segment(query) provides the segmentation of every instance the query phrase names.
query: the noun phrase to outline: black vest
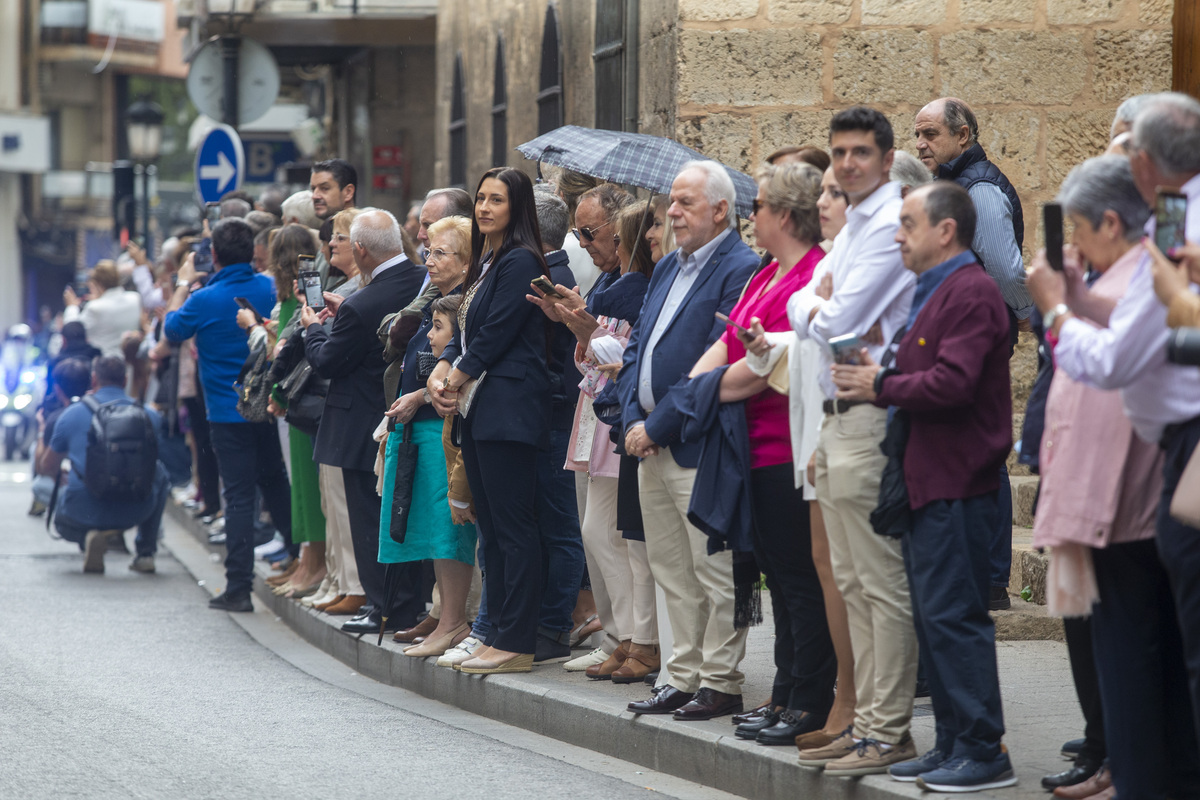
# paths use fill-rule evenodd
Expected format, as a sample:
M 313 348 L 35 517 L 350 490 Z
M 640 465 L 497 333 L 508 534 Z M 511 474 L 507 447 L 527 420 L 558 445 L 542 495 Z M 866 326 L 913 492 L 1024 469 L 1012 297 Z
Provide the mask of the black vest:
M 969 192 L 970 187 L 981 182 L 991 183 L 999 187 L 1009 201 L 1012 208 L 1012 220 L 1016 242 L 1020 249 L 1023 245 L 1024 226 L 1022 206 L 1016 191 L 1008 179 L 993 163 L 988 160 L 982 147 L 977 142 L 958 157 L 937 167 L 936 178 L 953 180 Z

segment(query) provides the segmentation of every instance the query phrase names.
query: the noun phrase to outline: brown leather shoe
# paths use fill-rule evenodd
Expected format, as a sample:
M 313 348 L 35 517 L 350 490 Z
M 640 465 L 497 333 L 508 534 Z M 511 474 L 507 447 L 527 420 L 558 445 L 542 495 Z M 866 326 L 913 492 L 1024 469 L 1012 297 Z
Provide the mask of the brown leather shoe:
M 622 665 L 629 655 L 628 643 L 622 641 L 617 648 L 609 655 L 607 659 L 599 664 L 588 667 L 585 671 L 586 676 L 593 680 L 608 680 L 614 671 Z
M 1054 796 L 1066 800 L 1083 800 L 1106 791 L 1112 787 L 1111 773 L 1106 765 L 1094 775 L 1084 782 L 1070 786 L 1057 787 L 1053 792 Z
M 611 674 L 611 679 L 614 684 L 628 684 L 643 681 L 646 675 L 655 670 L 660 668 L 660 648 L 656 645 L 643 645 L 631 643 L 629 647 L 628 656 L 622 665 Z
M 439 620 L 430 615 L 416 625 L 412 628 L 399 631 L 394 635 L 395 642 L 412 643 L 417 643 L 421 641 L 436 629 Z
M 702 721 L 729 714 L 740 713 L 743 709 L 742 695 L 729 694 L 708 688 L 701 687 L 692 701 L 675 711 L 674 719 L 684 721 Z
M 668 684 L 652 689 L 652 695 L 648 700 L 631 702 L 627 707 L 628 711 L 638 714 L 670 714 L 688 703 L 694 698 L 696 694 L 679 690 Z
M 756 720 L 765 715 L 765 713 L 773 708 L 771 700 L 770 699 L 749 711 L 734 715 L 730 721 L 735 725 L 740 725 L 744 723 Z
M 362 595 L 346 595 L 342 600 L 335 604 L 326 608 L 325 612 L 331 615 L 356 615 L 366 604 L 366 597 Z
M 280 574 L 267 577 L 263 582 L 272 587 L 277 587 L 282 585 L 288 581 L 292 575 L 299 567 L 299 559 L 292 559 L 288 567 Z
M 339 594 L 327 601 L 314 605 L 314 609 L 321 611 L 326 611 L 346 599 L 347 595 L 343 594 Z

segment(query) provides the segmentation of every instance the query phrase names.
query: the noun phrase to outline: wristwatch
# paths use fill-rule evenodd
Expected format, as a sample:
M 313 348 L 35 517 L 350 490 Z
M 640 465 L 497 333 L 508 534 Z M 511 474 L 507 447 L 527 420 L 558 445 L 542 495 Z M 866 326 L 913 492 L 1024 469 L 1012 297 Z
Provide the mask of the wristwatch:
M 1070 313 L 1069 307 L 1063 303 L 1059 303 L 1043 316 L 1043 328 L 1048 331 L 1052 330 L 1056 321 L 1064 314 Z
M 178 288 L 186 288 L 191 286 L 191 282 L 187 281 L 183 279 L 177 279 L 176 286 Z
M 429 404 L 432 402 L 430 393 L 428 388 L 422 388 L 422 402 L 425 404 Z

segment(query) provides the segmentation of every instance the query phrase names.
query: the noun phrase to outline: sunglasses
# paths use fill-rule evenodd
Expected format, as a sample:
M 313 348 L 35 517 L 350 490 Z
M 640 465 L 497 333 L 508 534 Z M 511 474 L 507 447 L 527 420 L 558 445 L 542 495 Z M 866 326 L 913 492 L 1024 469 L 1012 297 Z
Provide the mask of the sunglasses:
M 757 215 L 767 204 L 766 202 L 761 200 L 756 197 L 752 201 L 752 213 Z
M 585 227 L 572 229 L 572 232 L 580 242 L 590 243 L 594 241 L 599 230 L 611 224 L 611 220 L 599 226 L 592 228 Z

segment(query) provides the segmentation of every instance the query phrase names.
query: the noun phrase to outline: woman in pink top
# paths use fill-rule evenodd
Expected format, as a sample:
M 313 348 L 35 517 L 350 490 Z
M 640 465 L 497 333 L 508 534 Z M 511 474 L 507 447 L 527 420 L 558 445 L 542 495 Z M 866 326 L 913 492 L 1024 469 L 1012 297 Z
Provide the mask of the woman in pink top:
M 808 504 L 795 484 L 787 397 L 768 387 L 765 378 L 757 378 L 736 390 L 722 383 L 722 401 L 744 401 L 750 443 L 755 555 L 770 591 L 774 618 L 776 671 L 770 710 L 738 726 L 736 736 L 769 745 L 794 745 L 795 737 L 822 729 L 833 702 L 837 663 L 826 620 L 822 588 L 813 562 Z M 759 188 L 753 216 L 756 242 L 777 257 L 751 278 L 729 316 L 736 323 L 756 331 L 790 331 L 785 307 L 789 298 L 808 283 L 824 253 L 820 246 L 821 232 L 817 203 L 823 173 L 807 163 L 763 167 L 758 176 Z M 692 376 L 745 359 L 746 350 L 737 330 L 731 325 L 694 367 Z
M 1137 438 L 1125 414 L 1119 392 L 1098 390 L 1058 370 L 1048 394 L 1040 456 L 1042 480 L 1034 531 L 1034 544 L 1053 548 L 1046 588 L 1052 612 L 1074 617 L 1092 614 L 1092 637 L 1112 780 L 1118 797 L 1163 797 L 1195 793 L 1200 764 L 1188 697 L 1187 675 L 1174 602 L 1155 544 L 1155 516 L 1162 489 L 1160 447 Z M 1146 269 L 1140 235 L 1150 211 L 1137 192 L 1126 157 L 1105 156 L 1088 160 L 1070 173 L 1058 196 L 1075 229 L 1065 258 L 1068 312 L 1102 330 L 1137 269 Z M 1036 301 L 1048 279 L 1061 283 L 1040 253 L 1028 283 Z M 1101 276 L 1088 289 L 1081 275 L 1084 260 Z

